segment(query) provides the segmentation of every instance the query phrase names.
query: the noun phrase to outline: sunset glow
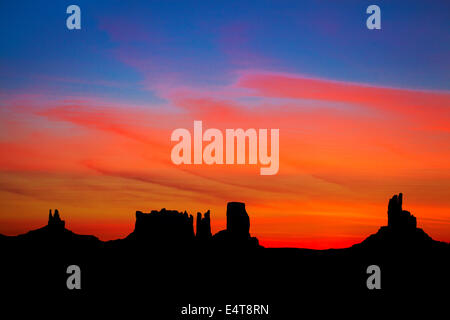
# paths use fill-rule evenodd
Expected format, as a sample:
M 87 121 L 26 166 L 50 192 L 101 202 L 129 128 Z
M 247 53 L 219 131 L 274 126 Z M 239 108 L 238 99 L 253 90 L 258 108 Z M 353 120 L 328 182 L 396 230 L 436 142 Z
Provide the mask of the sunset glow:
M 355 54 L 353 72 L 331 67 L 314 72 L 305 65 L 316 63 L 301 43 L 291 44 L 302 53 L 297 57 L 280 53 L 291 39 L 282 39 L 283 29 L 302 19 L 289 20 L 268 33 L 274 44 L 270 46 L 262 40 L 255 16 L 243 16 L 234 21 L 218 21 L 212 31 L 201 25 L 189 25 L 178 33 L 162 22 L 171 12 L 151 13 L 147 20 L 137 9 L 130 9 L 130 19 L 115 20 L 115 14 L 100 5 L 92 10 L 86 22 L 91 24 L 75 36 L 64 30 L 57 33 L 52 44 L 41 35 L 19 36 L 18 30 L 6 31 L 18 39 L 1 53 L 2 79 L 0 87 L 0 234 L 14 235 L 45 225 L 49 208 L 58 208 L 69 230 L 83 234 L 93 234 L 104 240 L 124 237 L 134 229 L 134 212 L 165 208 L 186 211 L 192 214 L 210 209 L 213 233 L 225 228 L 226 202 L 244 201 L 251 220 L 251 232 L 265 246 L 283 246 L 313 248 L 347 247 L 360 241 L 387 223 L 387 201 L 394 194 L 403 192 L 404 207 L 417 217 L 418 225 L 436 240 L 450 241 L 450 96 L 448 89 L 449 60 L 441 60 L 439 53 L 431 60 L 426 47 L 414 54 L 427 66 L 423 72 L 414 62 L 406 61 L 395 66 L 398 79 L 393 76 L 390 63 L 395 64 L 397 55 L 386 53 L 385 64 L 377 66 L 386 71 L 385 78 L 377 76 L 370 82 L 370 57 Z M 171 132 L 178 128 L 193 129 L 194 120 L 201 120 L 204 128 L 279 129 L 279 172 L 274 175 L 259 175 L 260 165 L 174 165 L 171 160 Z M 350 31 L 352 21 L 337 21 L 337 35 L 329 34 L 325 26 L 314 30 L 317 37 L 332 47 L 337 36 L 344 42 L 351 38 L 364 39 L 363 31 Z M 309 36 L 311 50 L 325 59 L 330 48 L 319 46 Z M 373 40 L 387 45 L 402 34 L 386 31 L 385 38 Z M 337 64 L 347 63 L 346 50 L 337 45 Z M 418 77 L 438 80 L 422 84 L 408 76 L 417 71 Z M 405 46 L 427 39 L 406 39 Z M 56 22 L 50 18 L 45 28 L 51 29 Z M 442 41 L 442 51 L 449 50 L 448 41 Z M 180 32 L 193 42 L 181 40 Z M 30 58 L 34 53 L 36 58 L 31 67 Z M 78 55 L 70 52 L 79 45 Z M 430 34 L 436 32 L 430 23 Z M 33 48 L 27 54 L 25 46 Z

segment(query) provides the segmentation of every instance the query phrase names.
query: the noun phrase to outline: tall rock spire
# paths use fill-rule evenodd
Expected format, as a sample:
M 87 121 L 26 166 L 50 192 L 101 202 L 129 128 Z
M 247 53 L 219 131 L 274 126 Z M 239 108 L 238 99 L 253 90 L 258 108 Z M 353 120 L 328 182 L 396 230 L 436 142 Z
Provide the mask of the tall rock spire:
M 207 240 L 211 238 L 212 237 L 211 230 L 210 216 L 210 212 L 209 210 L 204 214 L 204 218 L 202 218 L 202 215 L 199 211 L 197 214 L 197 231 L 196 235 L 197 239 L 202 240 Z
M 388 209 L 388 227 L 395 230 L 412 230 L 416 229 L 417 225 L 416 219 L 411 213 L 407 211 L 402 209 L 403 196 L 400 192 L 399 195 L 395 195 L 389 200 Z
M 229 202 L 227 205 L 227 230 L 232 234 L 237 237 L 247 238 L 251 235 L 249 233 L 250 225 L 250 220 L 245 208 L 245 203 L 237 202 Z

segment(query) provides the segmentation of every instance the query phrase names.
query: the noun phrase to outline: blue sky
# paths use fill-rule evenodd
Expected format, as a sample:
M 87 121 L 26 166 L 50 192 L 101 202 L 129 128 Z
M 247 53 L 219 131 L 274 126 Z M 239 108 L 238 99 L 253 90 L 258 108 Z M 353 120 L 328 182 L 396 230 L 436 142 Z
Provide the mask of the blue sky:
M 448 90 L 450 69 L 448 59 L 450 46 L 449 27 L 450 6 L 448 1 L 376 1 L 147 1 L 143 2 L 129 1 L 57 1 L 4 1 L 1 5 L 0 21 L 2 44 L 0 58 L 2 91 L 15 92 L 42 90 L 58 95 L 79 93 L 133 101 L 158 101 L 158 97 L 151 91 L 152 85 L 163 79 L 193 85 L 211 85 L 231 82 L 237 71 L 253 69 L 300 74 L 314 77 L 412 89 Z M 365 8 L 371 4 L 380 5 L 382 16 L 382 30 L 368 30 L 365 26 L 366 15 Z M 66 30 L 66 7 L 71 4 L 79 5 L 82 12 L 82 29 L 75 31 Z

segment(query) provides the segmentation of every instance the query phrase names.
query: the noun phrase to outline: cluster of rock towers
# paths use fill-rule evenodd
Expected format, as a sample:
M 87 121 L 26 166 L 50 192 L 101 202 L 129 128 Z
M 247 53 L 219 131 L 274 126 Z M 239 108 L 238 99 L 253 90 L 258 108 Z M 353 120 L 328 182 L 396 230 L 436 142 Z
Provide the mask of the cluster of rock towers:
M 211 219 L 209 210 L 203 215 L 199 212 L 197 213 L 196 226 L 196 232 L 194 232 L 194 218 L 186 212 L 181 212 L 174 210 L 168 210 L 164 208 L 159 211 L 154 210 L 149 213 L 144 213 L 140 211 L 136 211 L 136 222 L 134 231 L 127 237 L 128 239 L 145 240 L 147 242 L 171 244 L 189 244 L 195 241 L 201 243 L 207 243 L 210 241 L 222 245 L 235 244 L 246 245 L 250 243 L 254 246 L 259 246 L 257 239 L 250 236 L 250 220 L 245 208 L 245 204 L 238 202 L 229 202 L 227 205 L 227 228 L 212 236 L 211 229 Z

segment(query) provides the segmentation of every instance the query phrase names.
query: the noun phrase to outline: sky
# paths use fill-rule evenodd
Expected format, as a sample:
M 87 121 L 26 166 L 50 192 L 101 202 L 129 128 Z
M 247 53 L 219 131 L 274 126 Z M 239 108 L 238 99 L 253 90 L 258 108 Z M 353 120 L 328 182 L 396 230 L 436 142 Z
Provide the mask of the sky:
M 102 240 L 124 237 L 134 229 L 134 212 L 165 208 L 197 213 L 211 209 L 213 233 L 226 227 L 226 202 L 244 201 L 251 220 L 251 232 L 263 245 L 314 248 L 345 247 L 361 241 L 387 222 L 387 202 L 393 194 L 404 192 L 404 208 L 416 216 L 420 227 L 437 240 L 450 242 L 450 3 L 446 1 L 180 1 L 57 1 L 1 1 L 0 9 L 0 234 L 14 235 L 45 225 L 49 208 L 58 208 L 69 229 L 77 233 L 97 235 Z M 171 133 L 178 128 L 193 130 L 193 120 L 201 120 L 205 128 L 263 128 L 280 130 L 279 173 L 262 177 L 256 165 L 176 165 L 171 162 Z M 81 30 L 66 29 L 66 7 L 76 3 L 81 9 Z M 381 8 L 381 30 L 368 30 L 366 8 L 375 3 Z

